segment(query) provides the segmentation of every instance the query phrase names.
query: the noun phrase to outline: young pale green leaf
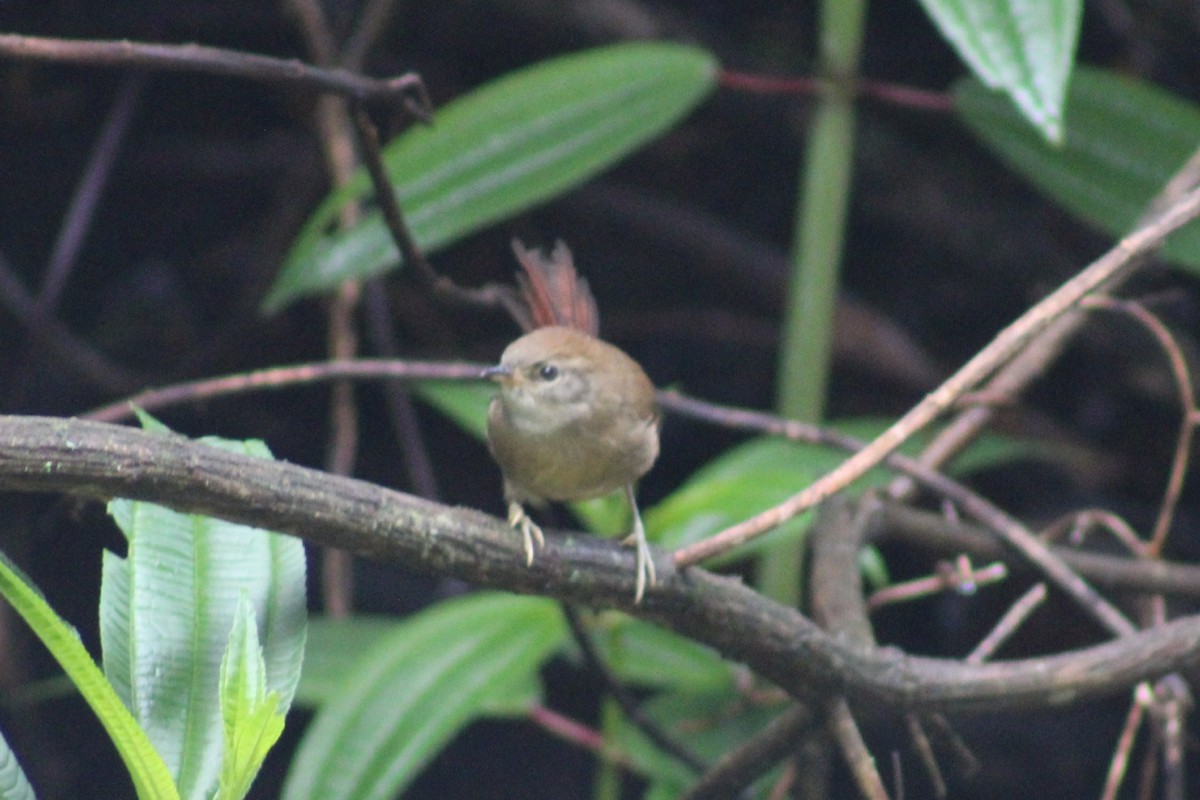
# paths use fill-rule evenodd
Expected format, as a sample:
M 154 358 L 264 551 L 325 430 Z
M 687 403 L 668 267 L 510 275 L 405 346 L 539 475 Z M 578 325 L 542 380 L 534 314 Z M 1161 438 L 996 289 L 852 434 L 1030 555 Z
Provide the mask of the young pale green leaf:
M 1003 90 L 1028 121 L 1034 125 L 1048 142 L 1060 143 L 1062 139 L 1064 97 L 1071 74 L 1081 21 L 1081 0 L 920 0 L 941 32 L 981 81 L 991 88 Z
M 364 652 L 346 673 L 336 697 L 325 703 L 304 735 L 283 789 L 284 800 L 321 797 L 348 800 L 396 798 L 428 762 L 465 725 L 530 681 L 544 660 L 563 645 L 566 631 L 556 604 L 544 599 L 485 593 L 447 601 L 411 617 Z
M 1004 101 L 975 81 L 965 79 L 954 88 L 956 110 L 973 133 L 1017 172 L 1058 204 L 1117 238 L 1129 232 L 1147 208 L 1148 203 L 1194 151 L 1200 129 L 1200 108 L 1149 84 L 1104 71 L 1080 67 L 1073 81 L 1068 100 L 1070 122 L 1062 148 L 1051 148 L 1031 133 Z M 1163 251 L 1165 257 L 1195 273 L 1200 270 L 1200 223 L 1192 223 L 1171 236 Z
M 283 732 L 286 717 L 279 709 L 280 694 L 273 691 L 268 693 L 261 703 L 251 708 L 239 725 L 235 738 L 229 742 L 226 752 L 228 766 L 223 765 L 217 792 L 213 800 L 242 800 L 247 794 L 264 760 Z
M 4 737 L 0 734 L 0 800 L 35 800 L 36 797 L 30 784 L 14 753 L 10 748 Z
M 115 499 L 109 510 L 129 542 L 127 558 L 105 553 L 101 594 L 101 635 L 106 672 L 124 701 L 155 744 L 185 798 L 210 798 L 218 783 L 224 745 L 219 692 L 221 663 L 243 594 L 256 610 L 265 656 L 267 687 L 280 693 L 279 712 L 285 713 L 298 679 L 303 650 L 305 613 L 303 545 L 299 540 L 206 517 L 178 513 L 156 505 Z M 261 442 L 231 442 L 205 438 L 209 445 L 269 458 Z
M 714 87 L 717 65 L 711 55 L 695 48 L 665 43 L 629 43 L 600 48 L 545 61 L 505 75 L 455 100 L 437 112 L 431 126 L 411 129 L 386 147 L 385 162 L 415 241 L 428 254 L 463 236 L 551 198 L 595 175 L 671 127 Z M 347 231 L 331 231 L 339 209 L 347 202 L 368 197 L 371 188 L 362 174 L 326 200 L 306 223 L 263 306 L 270 313 L 301 296 L 326 291 L 347 279 L 373 276 L 400 263 L 379 212 L 367 214 L 359 225 Z
M 139 800 L 176 800 L 179 796 L 171 776 L 163 760 L 84 647 L 75 630 L 57 615 L 29 580 L 0 552 L 0 593 L 25 621 L 54 657 L 96 715 L 110 737 L 130 774 Z
M 284 730 L 284 715 L 279 709 L 280 695 L 275 691 L 268 691 L 266 683 L 266 663 L 258 635 L 254 612 L 247 596 L 242 595 L 221 666 L 219 691 L 224 732 L 224 745 L 217 800 L 241 800 L 248 792 L 267 754 Z

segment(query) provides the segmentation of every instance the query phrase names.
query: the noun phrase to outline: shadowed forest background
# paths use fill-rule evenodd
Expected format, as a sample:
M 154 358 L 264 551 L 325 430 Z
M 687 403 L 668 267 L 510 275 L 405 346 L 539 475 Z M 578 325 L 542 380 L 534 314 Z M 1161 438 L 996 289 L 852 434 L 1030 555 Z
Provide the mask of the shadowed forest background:
M 154 385 L 328 358 L 327 298 L 305 298 L 268 317 L 259 308 L 304 221 L 329 190 L 328 169 L 314 125 L 314 92 L 220 76 L 149 71 L 136 86 L 127 69 L 0 60 L 0 414 L 72 416 Z M 776 401 L 777 358 L 804 132 L 814 95 L 750 92 L 721 86 L 681 123 L 597 178 L 548 203 L 461 240 L 429 257 L 438 271 L 465 287 L 512 279 L 511 238 L 542 246 L 565 239 L 598 301 L 603 335 L 638 359 L 655 383 L 718 403 L 770 410 Z M 1112 240 L 1053 205 L 998 161 L 947 111 L 864 97 L 858 101 L 853 175 L 826 417 L 895 417 L 914 404 L 1030 305 L 1109 248 Z M 1080 507 L 1109 508 L 1143 531 L 1155 521 L 1176 442 L 1179 398 L 1160 350 L 1142 330 L 1113 314 L 1090 324 L 1046 377 L 1001 412 L 996 430 L 1053 449 L 1053 458 L 1022 460 L 971 476 L 972 486 L 1035 530 Z M 625 40 L 662 39 L 703 46 L 728 70 L 778 76 L 812 76 L 816 11 L 809 3 L 463 1 L 398 3 L 362 62 L 368 76 L 419 72 L 436 108 L 494 77 L 551 56 Z M 1098 796 L 1129 701 L 1119 695 L 1053 712 L 955 717 L 954 726 L 980 761 L 977 775 L 951 778 L 953 797 Z M 0 3 L 0 30 L 33 36 L 198 43 L 311 62 L 310 47 L 288 2 L 93 3 L 10 0 Z M 87 708 L 68 693 L 32 705 L 20 688 L 56 674 L 55 665 L 6 607 L 0 613 L 0 725 L 44 798 L 129 796 L 128 778 Z M 503 516 L 499 473 L 482 444 L 425 404 L 406 405 L 403 420 L 380 383 L 355 387 L 359 437 L 349 471 L 354 477 Z M 595 757 L 525 721 L 486 721 L 473 725 L 437 757 L 404 797 L 589 797 Z M 5 494 L 0 509 L 0 548 L 24 569 L 90 646 L 95 642 L 100 550 L 123 546 L 100 504 L 49 495 Z M 492 363 L 518 330 L 502 311 L 447 305 L 402 269 L 366 283 L 354 326 L 360 355 Z M 1195 3 L 1100 0 L 1085 6 L 1078 61 L 1140 77 L 1192 103 L 1200 101 L 1200 10 Z M 263 439 L 280 460 L 324 469 L 330 462 L 330 389 L 320 385 L 221 398 L 154 413 L 184 434 Z M 915 2 L 878 2 L 869 10 L 860 73 L 869 79 L 939 94 L 966 70 Z M 878 641 L 924 655 L 960 658 L 1025 587 L 1005 585 L 973 594 L 948 593 L 884 609 L 871 617 Z M 747 435 L 669 415 L 662 431 L 662 456 L 638 489 L 645 509 Z M 73 196 L 103 128 L 120 106 L 129 109 L 100 194 L 57 298 L 38 305 Z M 406 615 L 469 589 L 462 582 L 361 561 L 355 569 L 354 609 L 375 614 Z M 1121 294 L 1149 299 L 1188 357 L 1195 357 L 1200 311 L 1195 275 L 1155 264 L 1143 270 Z M 1099 629 L 1054 596 L 1003 655 L 1014 659 L 1093 644 Z M 597 725 L 601 693 L 573 659 L 557 658 L 545 668 L 546 703 L 571 718 Z M 1166 557 L 1178 563 L 1200 560 L 1196 477 L 1187 476 Z M 275 797 L 306 717 L 295 711 L 250 796 Z M 908 545 L 886 542 L 880 548 L 893 582 L 930 573 L 934 555 Z M 909 746 L 901 722 L 884 716 L 862 722 L 879 766 Z M 396 431 L 419 430 L 429 470 L 416 472 L 397 455 Z M 354 29 L 360 3 L 326 3 L 335 39 Z M 834 756 L 830 796 L 854 797 L 854 785 Z M 402 113 L 376 116 L 386 135 L 410 125 Z M 310 555 L 310 607 L 318 606 L 320 567 Z M 1172 617 L 1195 612 L 1194 593 L 1171 601 Z M 1187 758 L 1195 759 L 1195 722 L 1190 718 Z M 912 797 L 926 787 L 910 763 Z M 573 524 L 560 509 L 553 524 Z

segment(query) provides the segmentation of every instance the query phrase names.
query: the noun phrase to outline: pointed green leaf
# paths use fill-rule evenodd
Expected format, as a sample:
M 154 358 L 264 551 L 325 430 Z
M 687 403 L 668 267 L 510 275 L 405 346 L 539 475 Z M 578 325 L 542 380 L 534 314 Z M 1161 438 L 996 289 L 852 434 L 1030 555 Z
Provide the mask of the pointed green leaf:
M 1052 148 L 1033 135 L 1004 101 L 975 81 L 964 80 L 955 87 L 955 107 L 972 132 L 1016 171 L 1054 201 L 1113 236 L 1123 236 L 1131 230 L 1159 190 L 1200 144 L 1200 107 L 1143 82 L 1100 70 L 1079 68 L 1069 94 L 1071 121 L 1062 148 Z M 1170 237 L 1162 254 L 1193 272 L 1200 271 L 1200 223 L 1192 223 Z
M 303 647 L 305 613 L 303 545 L 299 540 L 206 517 L 182 514 L 148 503 L 114 499 L 109 509 L 129 542 L 127 559 L 106 553 L 101 594 L 101 635 L 106 672 L 161 754 L 185 798 L 209 798 L 217 784 L 224 741 L 219 690 L 221 662 L 236 615 L 240 596 L 247 595 L 255 608 L 266 660 L 266 686 L 280 693 L 280 712 L 286 711 L 298 679 Z M 206 444 L 269 458 L 262 442 L 231 442 L 205 438 Z
M 285 715 L 279 711 L 280 694 L 273 691 L 268 693 L 261 703 L 249 709 L 249 713 L 241 722 L 233 740 L 227 743 L 226 756 L 228 766 L 223 766 L 215 800 L 240 800 L 246 796 L 266 756 L 279 739 L 284 729 Z
M 54 612 L 28 579 L 0 552 L 0 593 L 25 621 L 54 657 L 101 722 L 130 773 L 139 800 L 175 800 L 179 797 L 169 771 L 152 744 L 79 640 L 77 632 Z
M 1062 140 L 1064 95 L 1070 78 L 1081 21 L 1081 0 L 920 0 L 941 32 L 981 81 L 991 88 L 1003 90 L 1047 141 L 1057 143 Z
M 429 254 L 465 235 L 554 197 L 602 171 L 672 126 L 714 87 L 717 65 L 711 55 L 695 48 L 665 43 L 628 43 L 591 50 L 545 61 L 503 76 L 455 100 L 436 113 L 432 126 L 411 129 L 386 147 L 385 162 L 415 240 Z M 362 174 L 322 204 L 307 222 L 263 306 L 271 313 L 300 296 L 327 291 L 347 279 L 371 277 L 399 264 L 399 256 L 378 213 L 367 214 L 359 225 L 348 231 L 331 230 L 344 203 L 369 196 L 369 184 Z
M 304 798 L 336 798 L 340 800 L 389 799 L 398 796 L 428 762 L 466 724 L 529 682 L 545 659 L 562 646 L 566 631 L 556 604 L 544 599 L 485 593 L 447 601 L 416 615 L 372 646 L 346 674 L 337 697 L 326 703 L 312 722 L 296 754 L 282 794 L 285 800 Z
M 278 740 L 284 728 L 284 716 L 279 707 L 280 696 L 277 691 L 267 691 L 265 659 L 259 641 L 253 608 L 244 594 L 240 602 L 221 667 L 220 684 L 221 711 L 224 729 L 224 746 L 217 798 L 221 800 L 240 800 L 246 795 L 270 749 Z

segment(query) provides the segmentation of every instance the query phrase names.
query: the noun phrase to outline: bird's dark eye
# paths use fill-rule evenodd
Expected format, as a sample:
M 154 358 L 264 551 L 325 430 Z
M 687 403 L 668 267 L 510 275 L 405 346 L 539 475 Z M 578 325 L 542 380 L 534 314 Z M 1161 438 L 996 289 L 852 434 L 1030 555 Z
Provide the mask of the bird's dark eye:
M 542 364 L 537 369 L 538 376 L 543 380 L 548 382 L 556 379 L 559 374 L 559 368 L 552 364 Z

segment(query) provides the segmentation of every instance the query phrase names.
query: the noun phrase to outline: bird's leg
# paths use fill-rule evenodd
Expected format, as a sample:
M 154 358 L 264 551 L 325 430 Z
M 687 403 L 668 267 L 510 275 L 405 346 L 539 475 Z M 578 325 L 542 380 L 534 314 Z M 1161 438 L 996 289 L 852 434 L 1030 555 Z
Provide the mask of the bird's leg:
M 635 593 L 635 605 L 641 602 L 647 584 L 653 586 L 656 582 L 656 571 L 649 549 L 645 534 L 644 527 L 635 498 L 633 484 L 628 484 L 625 488 L 625 493 L 631 509 L 633 518 L 633 527 L 631 533 L 621 541 L 623 545 L 636 544 L 637 562 L 637 569 Z
M 508 522 L 510 526 L 519 529 L 523 535 L 523 542 L 528 566 L 532 566 L 534 555 L 534 540 L 540 548 L 545 546 L 545 540 L 541 528 L 529 517 L 520 503 L 515 501 L 510 501 L 508 508 Z

